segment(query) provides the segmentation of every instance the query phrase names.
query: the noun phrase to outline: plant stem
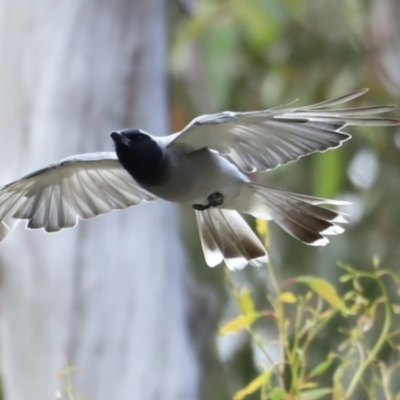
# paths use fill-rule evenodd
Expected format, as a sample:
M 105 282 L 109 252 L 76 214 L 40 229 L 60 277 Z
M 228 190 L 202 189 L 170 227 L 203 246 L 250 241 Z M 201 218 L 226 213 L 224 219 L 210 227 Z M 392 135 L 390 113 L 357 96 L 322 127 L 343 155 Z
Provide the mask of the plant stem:
M 267 264 L 268 272 L 270 277 L 275 291 L 275 295 L 278 297 L 281 292 L 280 285 L 279 287 L 278 281 L 276 277 L 272 262 L 269 260 Z
M 380 277 L 375 277 L 378 283 L 384 298 L 385 304 L 385 316 L 384 325 L 378 340 L 366 359 L 360 366 L 356 372 L 346 392 L 346 398 L 350 398 L 358 384 L 362 376 L 366 369 L 374 360 L 387 339 L 392 323 L 392 313 L 389 296 L 385 287 Z
M 277 365 L 271 357 L 265 348 L 265 345 L 263 341 L 260 336 L 256 333 L 252 327 L 247 327 L 248 331 L 256 344 L 261 351 L 267 359 L 271 365 L 273 369 L 275 369 L 282 388 L 284 387 L 284 382 L 283 375 L 279 368 L 279 364 Z

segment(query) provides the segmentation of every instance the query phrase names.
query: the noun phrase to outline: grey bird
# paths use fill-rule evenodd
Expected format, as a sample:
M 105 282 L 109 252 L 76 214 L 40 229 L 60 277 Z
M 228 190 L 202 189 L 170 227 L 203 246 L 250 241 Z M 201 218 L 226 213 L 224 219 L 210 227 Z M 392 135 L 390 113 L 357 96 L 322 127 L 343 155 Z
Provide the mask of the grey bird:
M 304 107 L 280 108 L 250 112 L 227 112 L 200 116 L 191 121 L 182 131 L 166 137 L 157 137 L 137 129 L 126 129 L 110 133 L 115 145 L 115 152 L 105 152 L 76 155 L 32 173 L 0 189 L 0 242 L 22 220 L 27 220 L 27 228 L 34 229 L 42 228 L 49 233 L 77 225 L 78 219 L 88 219 L 117 210 L 123 209 L 159 198 L 173 202 L 191 205 L 195 210 L 201 242 L 207 264 L 212 267 L 224 261 L 229 269 L 240 269 L 249 264 L 257 266 L 268 260 L 266 249 L 239 213 L 248 214 L 264 220 L 273 220 L 292 236 L 309 245 L 322 246 L 329 242 L 328 237 L 342 233 L 345 219 L 341 213 L 321 206 L 326 205 L 340 205 L 344 202 L 296 194 L 272 189 L 252 182 L 246 174 L 268 171 L 310 154 L 336 148 L 352 136 L 341 130 L 348 126 L 392 126 L 400 124 L 398 119 L 377 118 L 372 115 L 393 111 L 397 106 L 391 105 L 336 109 L 331 108 L 359 97 L 368 91 L 363 89 L 332 100 Z

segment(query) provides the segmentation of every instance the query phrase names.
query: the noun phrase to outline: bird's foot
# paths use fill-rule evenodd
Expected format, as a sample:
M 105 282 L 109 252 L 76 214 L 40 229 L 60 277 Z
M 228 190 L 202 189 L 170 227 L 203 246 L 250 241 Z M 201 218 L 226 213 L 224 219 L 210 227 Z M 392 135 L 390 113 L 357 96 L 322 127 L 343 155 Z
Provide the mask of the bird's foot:
M 203 211 L 208 209 L 211 207 L 217 207 L 223 204 L 223 199 L 224 199 L 222 194 L 218 192 L 215 192 L 210 195 L 209 195 L 207 199 L 209 203 L 206 205 L 196 204 L 192 205 L 192 208 L 199 211 Z
M 197 204 L 193 204 L 192 207 L 195 210 L 199 211 L 203 211 L 211 207 L 211 205 L 209 204 L 205 205 Z

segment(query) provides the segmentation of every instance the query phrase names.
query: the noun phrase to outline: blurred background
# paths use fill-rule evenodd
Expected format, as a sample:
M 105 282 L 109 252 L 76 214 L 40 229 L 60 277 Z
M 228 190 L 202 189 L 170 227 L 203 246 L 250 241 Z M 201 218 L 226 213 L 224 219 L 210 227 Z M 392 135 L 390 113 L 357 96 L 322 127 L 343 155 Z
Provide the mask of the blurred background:
M 284 105 L 296 99 L 298 105 L 306 105 L 366 87 L 371 89 L 366 95 L 353 102 L 353 106 L 393 103 L 400 104 L 400 3 L 394 0 L 321 1 L 261 0 L 207 1 L 196 2 L 195 8 L 175 6 L 171 14 L 170 78 L 171 118 L 174 130 L 180 129 L 195 115 L 223 110 L 254 110 Z M 378 254 L 384 267 L 398 271 L 400 266 L 400 128 L 390 128 L 352 128 L 345 130 L 353 135 L 353 139 L 337 150 L 311 156 L 273 171 L 258 175 L 254 179 L 272 187 L 305 194 L 352 201 L 353 205 L 343 208 L 351 220 L 344 234 L 334 238 L 328 246 L 323 248 L 308 247 L 295 240 L 271 223 L 271 257 L 282 281 L 303 274 L 311 274 L 326 278 L 336 285 L 342 272 L 336 262 L 347 263 L 369 271 L 372 267 L 372 256 Z M 226 399 L 257 375 L 253 366 L 261 361 L 245 334 L 216 339 L 217 356 L 223 366 L 214 367 L 215 358 L 210 362 L 205 399 Z M 213 285 L 221 320 L 226 321 L 238 314 L 231 293 L 225 290 L 223 269 L 205 269 L 192 216 L 185 212 L 185 236 L 195 258 L 196 276 L 208 285 Z M 267 273 L 249 269 L 232 276 L 238 285 L 249 287 L 258 294 L 259 304 L 265 304 Z M 342 338 L 332 325 L 332 335 L 322 335 L 316 353 L 334 349 Z M 342 294 L 349 288 L 341 284 Z M 396 110 L 392 116 L 399 118 Z
M 367 87 L 370 91 L 350 106 L 400 103 L 400 3 L 395 0 L 173 0 L 120 0 L 114 3 L 96 0 L 78 0 L 57 8 L 43 0 L 33 6 L 27 1 L 0 1 L 2 42 L 0 71 L 6 79 L 1 85 L 0 108 L 3 144 L 1 168 L 1 184 L 57 158 L 85 151 L 111 151 L 107 132 L 127 125 L 159 133 L 181 130 L 196 115 L 226 110 L 245 111 L 281 106 L 296 100 L 299 106 L 321 101 Z M 228 400 L 259 373 L 260 356 L 245 333 L 219 338 L 217 328 L 237 314 L 237 308 L 225 282 L 225 266 L 209 269 L 204 262 L 193 214 L 191 209 L 147 208 L 142 212 L 81 223 L 76 233 L 60 233 L 55 240 L 41 233 L 25 232 L 20 228 L 1 255 L 1 350 L 5 400 L 25 400 L 33 388 L 38 395 L 28 398 L 55 399 L 55 391 L 63 385 L 54 376 L 63 370 L 65 355 L 76 370 L 77 385 L 88 399 L 189 399 Z M 317 275 L 337 284 L 340 273 L 337 261 L 370 270 L 374 254 L 379 256 L 385 268 L 399 271 L 400 247 L 400 128 L 350 128 L 353 139 L 338 150 L 311 156 L 268 173 L 256 175 L 253 179 L 272 187 L 304 194 L 352 201 L 353 205 L 342 210 L 350 215 L 346 231 L 324 248 L 306 247 L 272 224 L 270 255 L 281 281 L 303 274 Z M 269 288 L 267 270 L 248 269 L 231 275 L 238 285 L 250 287 L 258 304 L 263 304 Z M 334 328 L 331 335 L 321 335 L 315 357 L 336 346 L 340 340 Z M 150 315 L 154 324 L 141 322 L 144 314 Z M 168 385 L 162 375 L 172 366 Z M 54 248 L 49 256 L 37 248 Z M 159 309 L 172 296 L 170 308 Z M 31 335 L 33 325 L 40 323 L 40 328 Z M 162 254 L 155 259 L 147 254 Z

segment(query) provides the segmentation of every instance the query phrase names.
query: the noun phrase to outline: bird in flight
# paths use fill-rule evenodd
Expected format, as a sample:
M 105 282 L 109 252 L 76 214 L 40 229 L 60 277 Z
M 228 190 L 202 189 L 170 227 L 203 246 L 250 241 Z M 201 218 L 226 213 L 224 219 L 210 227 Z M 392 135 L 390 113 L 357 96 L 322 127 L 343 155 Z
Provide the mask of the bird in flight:
M 310 154 L 336 148 L 352 136 L 341 130 L 348 126 L 392 126 L 400 124 L 400 120 L 374 117 L 375 115 L 392 111 L 397 107 L 392 105 L 334 109 L 330 107 L 343 104 L 365 94 L 367 90 L 363 89 L 332 100 L 304 107 L 271 109 L 249 112 L 226 112 L 196 117 L 180 132 L 164 137 L 157 137 L 137 129 L 126 129 L 110 133 L 116 152 L 99 152 L 72 156 L 34 172 L 0 189 L 0 242 L 22 220 L 27 221 L 27 228 L 34 229 L 42 228 L 48 233 L 75 226 L 79 219 L 88 219 L 111 212 L 158 199 L 191 205 L 195 211 L 201 242 L 207 264 L 212 267 L 224 261 L 229 269 L 240 269 L 249 264 L 257 266 L 268 260 L 266 249 L 239 213 L 248 214 L 264 220 L 273 220 L 289 234 L 308 245 L 323 246 L 329 242 L 328 237 L 342 233 L 345 219 L 341 213 L 321 206 L 326 205 L 340 205 L 344 202 L 296 194 L 269 188 L 252 182 L 247 174 L 268 171 Z

